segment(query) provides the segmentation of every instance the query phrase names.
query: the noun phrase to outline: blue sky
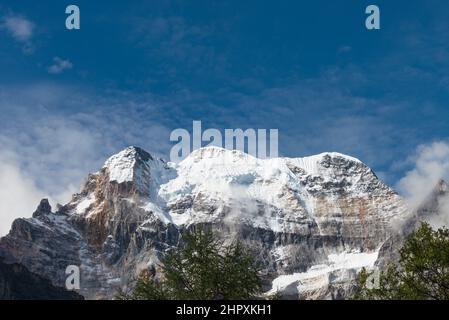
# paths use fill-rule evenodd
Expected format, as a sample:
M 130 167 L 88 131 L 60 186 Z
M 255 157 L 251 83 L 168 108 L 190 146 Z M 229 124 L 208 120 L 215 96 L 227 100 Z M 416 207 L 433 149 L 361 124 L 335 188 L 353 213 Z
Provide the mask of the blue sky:
M 337 151 L 357 157 L 369 165 L 382 178 L 393 186 L 413 165 L 413 158 L 418 146 L 446 140 L 449 134 L 449 41 L 449 3 L 445 1 L 376 1 L 347 0 L 277 1 L 37 1 L 1 0 L 0 8 L 0 159 L 29 179 L 33 189 L 58 199 L 75 190 L 86 173 L 96 170 L 108 156 L 129 145 L 137 145 L 167 158 L 171 145 L 168 134 L 175 128 L 191 128 L 193 120 L 202 120 L 204 128 L 279 128 L 280 155 L 304 156 L 325 151 Z M 381 11 L 381 30 L 369 31 L 364 27 L 365 9 L 368 4 L 377 4 Z M 74 3 L 81 9 L 81 30 L 71 31 L 65 29 L 65 6 Z

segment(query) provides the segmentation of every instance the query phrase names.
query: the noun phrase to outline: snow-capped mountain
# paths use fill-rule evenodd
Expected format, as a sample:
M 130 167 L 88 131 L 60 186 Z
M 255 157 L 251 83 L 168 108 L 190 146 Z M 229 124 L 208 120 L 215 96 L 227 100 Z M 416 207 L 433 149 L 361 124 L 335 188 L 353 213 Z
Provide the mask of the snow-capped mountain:
M 241 152 L 212 147 L 197 150 L 179 164 L 167 163 L 136 147 L 130 147 L 108 159 L 99 171 L 89 175 L 80 192 L 74 195 L 70 202 L 52 211 L 47 200 L 42 201 L 31 219 L 16 219 L 9 234 L 0 240 L 0 254 L 6 261 L 21 263 L 33 272 L 48 278 L 59 287 L 65 283 L 65 268 L 69 265 L 79 265 L 82 273 L 80 293 L 87 298 L 112 298 L 119 287 L 128 288 L 141 271 L 146 269 L 158 275 L 161 258 L 167 249 L 178 245 L 183 232 L 198 225 L 208 224 L 219 236 L 230 240 L 236 237 L 253 249 L 263 265 L 266 294 L 280 292 L 287 298 L 343 298 L 350 293 L 357 272 L 361 267 L 373 268 L 378 258 L 379 250 L 391 235 L 393 222 L 405 218 L 407 210 L 403 200 L 390 188 L 377 178 L 370 168 L 357 159 L 337 153 L 326 153 L 304 158 L 258 159 Z

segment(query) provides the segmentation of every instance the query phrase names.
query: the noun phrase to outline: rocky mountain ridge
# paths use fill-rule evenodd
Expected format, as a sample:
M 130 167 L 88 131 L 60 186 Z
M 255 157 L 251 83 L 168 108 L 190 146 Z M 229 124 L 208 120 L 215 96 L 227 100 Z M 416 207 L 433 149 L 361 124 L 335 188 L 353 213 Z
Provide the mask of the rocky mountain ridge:
M 184 232 L 200 225 L 206 225 L 226 240 L 238 238 L 257 252 L 257 257 L 263 266 L 265 289 L 268 293 L 279 291 L 287 298 L 344 298 L 350 293 L 357 271 L 362 267 L 374 268 L 380 249 L 392 233 L 392 223 L 406 218 L 407 210 L 404 201 L 396 192 L 379 180 L 370 168 L 357 159 L 337 153 L 328 153 L 302 158 L 257 159 L 241 152 L 212 147 L 197 150 L 179 164 L 167 163 L 140 148 L 130 147 L 108 159 L 99 171 L 89 175 L 80 192 L 74 195 L 71 201 L 52 212 L 47 200 L 42 201 L 32 218 L 15 220 L 9 234 L 0 240 L 0 254 L 7 262 L 23 264 L 32 271 L 49 279 L 56 285 L 65 284 L 65 268 L 69 265 L 79 265 L 82 273 L 80 294 L 89 299 L 112 298 L 118 288 L 129 288 L 138 274 L 144 269 L 158 275 L 161 258 L 168 249 L 178 245 Z

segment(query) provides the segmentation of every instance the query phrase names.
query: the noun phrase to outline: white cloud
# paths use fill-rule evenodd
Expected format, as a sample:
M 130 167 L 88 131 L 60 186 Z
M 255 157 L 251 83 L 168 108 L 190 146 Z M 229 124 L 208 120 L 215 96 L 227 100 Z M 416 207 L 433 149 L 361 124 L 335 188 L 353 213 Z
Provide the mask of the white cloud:
M 416 153 L 413 158 L 414 162 L 414 168 L 406 173 L 406 175 L 398 182 L 397 187 L 400 192 L 405 196 L 412 208 L 419 206 L 434 189 L 440 179 L 447 179 L 449 176 L 449 143 L 443 141 L 439 141 L 428 145 L 422 145 L 418 148 Z
M 52 65 L 48 67 L 47 71 L 51 74 L 59 74 L 63 72 L 72 68 L 74 66 L 73 65 L 69 60 L 65 60 L 58 57 L 54 57 L 53 59 L 53 63 Z
M 16 161 L 13 158 L 15 157 L 0 150 L 0 207 L 0 237 L 7 234 L 14 219 L 21 217 L 30 217 L 32 213 L 36 208 L 39 201 L 43 197 L 43 193 L 39 191 L 35 185 L 33 180 L 26 176 L 17 165 Z
M 19 16 L 10 16 L 3 18 L 2 27 L 4 29 L 16 40 L 20 42 L 25 42 L 30 41 L 33 35 L 34 25 L 31 21 Z

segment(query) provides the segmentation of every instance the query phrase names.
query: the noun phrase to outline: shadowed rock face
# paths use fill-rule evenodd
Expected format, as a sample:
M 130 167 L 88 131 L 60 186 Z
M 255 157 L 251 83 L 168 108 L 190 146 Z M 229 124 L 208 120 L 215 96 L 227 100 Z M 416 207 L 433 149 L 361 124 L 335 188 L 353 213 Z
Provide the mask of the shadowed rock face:
M 243 153 L 216 148 L 206 148 L 196 151 L 178 165 L 168 164 L 139 148 L 131 147 L 111 157 L 99 172 L 89 175 L 80 193 L 74 195 L 71 201 L 53 213 L 47 201 L 42 201 L 31 219 L 16 219 L 9 234 L 0 240 L 0 256 L 10 263 L 21 263 L 31 271 L 50 279 L 55 287 L 65 284 L 65 270 L 68 265 L 79 265 L 81 270 L 81 294 L 89 299 L 112 298 L 119 287 L 127 290 L 141 271 L 150 270 L 158 275 L 161 259 L 167 250 L 179 245 L 185 231 L 201 226 L 209 227 L 226 240 L 239 239 L 251 247 L 262 266 L 267 292 L 271 287 L 271 281 L 283 275 L 297 274 L 302 280 L 283 284 L 287 298 L 344 298 L 350 291 L 352 282 L 360 265 L 373 263 L 358 260 L 365 255 L 375 253 L 391 235 L 390 221 L 404 216 L 406 211 L 403 201 L 396 193 L 377 178 L 370 168 L 356 159 L 336 153 L 330 153 L 304 158 L 255 159 Z
M 34 213 L 33 213 L 32 217 L 35 218 L 36 218 L 47 215 L 47 214 L 51 213 L 51 207 L 49 203 L 48 199 L 42 199 L 39 205 Z
M 50 281 L 36 274 L 30 272 L 23 266 L 19 264 L 5 264 L 0 259 L 0 300 L 33 300 L 37 299 L 42 300 L 80 300 L 84 298 L 77 293 L 68 291 L 63 288 L 53 286 Z

